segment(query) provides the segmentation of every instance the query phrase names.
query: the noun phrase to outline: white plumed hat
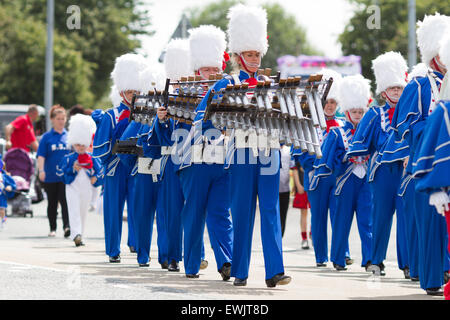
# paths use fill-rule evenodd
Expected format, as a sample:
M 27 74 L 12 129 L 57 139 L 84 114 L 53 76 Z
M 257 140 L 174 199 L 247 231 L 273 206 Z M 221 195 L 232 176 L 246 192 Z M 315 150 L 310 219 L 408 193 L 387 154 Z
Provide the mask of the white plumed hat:
M 69 123 L 67 139 L 67 143 L 70 147 L 75 144 L 80 144 L 89 147 L 92 141 L 94 134 L 96 130 L 96 125 L 94 121 L 91 116 L 86 115 L 82 114 L 76 114 L 70 118 Z
M 343 113 L 352 109 L 364 109 L 366 112 L 368 109 L 368 104 L 371 97 L 370 88 L 370 80 L 365 79 L 362 75 L 358 74 L 345 77 L 340 81 L 339 90 L 339 103 L 340 109 Z
M 342 75 L 339 73 L 331 69 L 325 68 L 324 68 L 317 73 L 323 75 L 322 79 L 324 80 L 328 80 L 333 77 L 333 82 L 331 86 L 330 90 L 327 96 L 327 99 L 333 99 L 337 102 L 339 103 L 339 86 L 340 82 L 342 79 Z
M 165 69 L 166 77 L 172 80 L 178 80 L 182 77 L 192 76 L 193 71 L 190 65 L 189 43 L 189 39 L 174 39 L 169 42 L 167 46 L 166 51 L 164 58 L 164 65 Z
M 423 20 L 417 23 L 418 27 L 417 32 L 418 45 L 422 58 L 422 62 L 429 66 L 431 61 L 439 52 L 441 41 L 446 32 L 447 32 L 450 25 L 450 17 L 436 13 L 434 16 L 426 15 Z
M 430 69 L 425 63 L 418 63 L 413 67 L 411 72 L 408 75 L 408 82 L 409 82 L 415 78 L 418 77 L 425 77 Z
M 142 55 L 128 53 L 121 56 L 116 59 L 114 68 L 111 74 L 112 79 L 114 84 L 119 92 L 130 90 L 139 90 L 140 86 L 139 77 L 139 72 L 145 68 L 146 62 L 145 58 Z
M 112 103 L 113 107 L 119 106 L 123 99 L 122 98 L 120 95 L 119 91 L 118 91 L 116 86 L 114 84 L 112 87 L 111 85 L 111 90 L 109 96 L 110 99 Z
M 230 8 L 227 17 L 229 20 L 227 34 L 228 32 L 229 48 L 231 52 L 239 54 L 246 51 L 257 51 L 261 53 L 261 55 L 265 55 L 268 49 L 267 30 L 267 13 L 265 9 L 258 7 L 246 6 L 242 4 L 238 4 Z
M 450 33 L 450 29 L 449 29 L 445 37 L 442 39 L 439 54 L 441 62 L 446 66 L 447 72 L 444 78 L 440 94 L 441 99 L 444 100 L 450 100 Z
M 407 64 L 405 60 L 401 54 L 397 52 L 390 51 L 378 56 L 376 59 L 372 60 L 372 67 L 376 80 L 377 86 L 376 91 L 376 95 L 381 93 L 390 87 L 398 86 L 405 87 L 407 83 L 406 81 L 408 68 Z
M 190 34 L 189 40 L 190 60 L 192 69 L 197 70 L 202 67 L 216 67 L 222 70 L 223 59 L 226 46 L 225 33 L 220 29 L 212 25 L 203 25 L 197 28 L 188 30 Z

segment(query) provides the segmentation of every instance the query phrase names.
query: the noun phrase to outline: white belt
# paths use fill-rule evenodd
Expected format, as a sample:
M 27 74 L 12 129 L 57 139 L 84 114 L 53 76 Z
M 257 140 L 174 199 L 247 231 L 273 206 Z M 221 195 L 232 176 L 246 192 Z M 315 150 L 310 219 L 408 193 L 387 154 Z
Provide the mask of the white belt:
M 145 174 L 151 174 L 153 179 L 153 183 L 158 181 L 158 177 L 156 177 L 160 174 L 161 168 L 161 158 L 159 159 L 155 159 L 142 157 L 138 157 L 138 173 Z
M 168 155 L 172 154 L 173 148 L 173 146 L 162 146 L 161 149 L 161 155 Z
M 201 145 L 192 145 L 192 162 L 197 163 L 220 164 L 224 164 L 225 156 L 225 146 L 221 145 L 208 144 L 204 146 L 200 144 Z

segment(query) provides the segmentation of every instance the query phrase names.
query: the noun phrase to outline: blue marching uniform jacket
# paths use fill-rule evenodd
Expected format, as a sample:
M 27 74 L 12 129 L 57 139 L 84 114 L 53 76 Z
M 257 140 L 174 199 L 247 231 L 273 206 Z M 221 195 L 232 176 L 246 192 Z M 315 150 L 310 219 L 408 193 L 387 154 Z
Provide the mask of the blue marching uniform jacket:
M 72 168 L 74 164 L 78 159 L 79 154 L 75 152 L 70 153 L 65 155 L 57 167 L 57 173 L 56 171 L 57 176 L 61 177 L 64 184 L 71 184 L 75 179 L 78 173 L 78 172 Z M 101 164 L 99 160 L 95 158 L 92 158 L 93 165 L 91 169 L 85 169 L 87 174 L 89 178 L 96 177 L 96 182 L 92 185 L 95 187 L 101 186 L 103 183 L 104 173 L 104 169 Z M 87 153 L 91 156 L 93 154 Z
M 171 158 L 167 160 L 164 166 L 164 188 L 166 201 L 171 201 L 169 192 L 176 191 L 181 187 L 183 197 L 178 196 L 169 214 L 170 223 L 176 227 L 180 224 L 177 218 L 178 211 L 182 207 L 181 221 L 184 231 L 184 264 L 186 274 L 197 274 L 199 270 L 201 261 L 204 257 L 204 249 L 203 236 L 205 224 L 207 225 L 211 245 L 214 252 L 218 271 L 227 263 L 231 264 L 233 236 L 231 218 L 229 212 L 229 177 L 222 164 L 212 163 L 208 164 L 202 161 L 194 163 L 194 159 L 191 156 L 191 138 L 194 133 L 198 134 L 197 139 L 202 140 L 205 127 L 203 131 L 199 129 L 202 125 L 202 121 L 198 121 L 192 126 L 169 119 L 165 123 L 157 122 L 155 131 L 162 146 L 176 148 L 176 151 L 171 152 Z M 181 235 L 177 233 L 175 243 L 171 244 L 174 254 L 174 260 L 180 260 L 178 251 L 180 247 L 178 240 Z M 207 95 L 201 100 L 206 103 Z M 220 136 L 220 131 L 216 130 L 217 136 Z M 171 136 L 181 133 L 179 137 Z M 178 141 L 174 147 L 174 140 Z M 180 202 L 184 200 L 184 205 Z
M 130 171 L 117 155 L 112 154 L 112 149 L 117 140 L 119 140 L 129 123 L 127 114 L 130 108 L 122 102 L 120 105 L 109 109 L 99 116 L 96 112 L 94 120 L 98 123 L 93 145 L 93 157 L 100 160 L 105 170 L 104 187 L 104 207 L 105 245 L 107 255 L 111 257 L 119 256 L 120 252 L 120 247 L 122 228 L 123 208 L 127 200 L 128 240 L 128 247 L 135 247 L 135 243 L 133 225 L 133 203 L 132 199 L 133 189 L 133 181 L 130 177 Z
M 368 169 L 367 176 L 372 193 L 373 198 L 372 215 L 372 251 L 370 259 L 371 263 L 379 265 L 385 260 L 387 251 L 394 212 L 396 212 L 397 218 L 397 259 L 399 268 L 402 270 L 409 266 L 408 257 L 405 215 L 402 199 L 397 195 L 401 180 L 403 169 L 403 160 L 400 158 L 390 162 L 386 162 L 382 164 L 376 161 L 380 153 L 384 153 L 392 155 L 398 152 L 398 149 L 394 150 L 385 150 L 384 147 L 392 130 L 388 114 L 391 107 L 387 102 L 384 106 L 374 106 L 367 111 L 357 128 L 351 143 L 349 152 L 347 153 L 347 157 L 371 155 L 371 159 Z
M 443 77 L 441 73 L 435 71 L 429 73 L 424 77 L 419 77 L 414 79 L 405 88 L 396 108 L 392 121 L 392 125 L 396 131 L 397 136 L 396 140 L 401 141 L 405 140 L 408 144 L 410 153 L 407 169 L 408 174 L 412 173 L 413 164 L 416 157 L 416 152 L 429 116 L 435 107 L 439 96 L 439 90 Z M 445 221 L 442 217 L 438 215 L 434 206 L 429 205 L 429 198 L 427 194 L 415 191 L 414 195 L 415 209 L 414 211 L 418 233 L 419 253 L 419 273 L 420 285 L 422 289 L 434 288 L 439 287 L 443 284 L 443 272 L 448 270 L 448 255 L 443 257 L 441 249 L 446 240 L 445 233 L 441 231 L 445 226 Z M 413 178 L 411 183 L 417 185 L 418 181 Z
M 237 148 L 234 137 L 235 130 L 233 130 L 227 147 L 224 166 L 229 176 L 229 193 L 233 227 L 233 259 L 231 269 L 231 276 L 241 279 L 247 279 L 249 270 L 251 251 L 252 236 L 256 209 L 256 200 L 258 196 L 261 219 L 261 235 L 265 260 L 265 266 L 266 280 L 278 274 L 284 273 L 281 239 L 281 228 L 279 216 L 279 180 L 280 154 L 279 150 L 272 149 L 266 159 L 261 159 L 261 153 L 257 156 L 248 148 Z M 216 92 L 230 84 L 234 84 L 238 81 L 243 82 L 251 76 L 242 70 L 238 76 L 227 76 L 212 87 Z M 199 123 L 203 118 L 206 107 L 206 102 L 211 91 L 211 89 L 197 108 L 197 115 L 195 124 Z M 201 144 L 200 129 L 193 133 L 193 145 Z M 202 134 L 213 126 L 209 120 L 202 123 Z M 243 157 L 250 160 L 237 163 Z M 253 164 L 249 163 L 253 154 Z M 187 154 L 187 160 L 191 154 Z
M 321 179 L 314 179 L 314 166 L 318 160 L 315 155 L 311 155 L 306 152 L 302 152 L 301 149 L 292 149 L 292 154 L 295 161 L 300 163 L 305 172 L 303 184 L 308 196 L 311 207 L 311 234 L 314 245 L 314 251 L 317 264 L 328 262 L 328 212 L 330 212 L 330 217 L 331 225 L 333 225 L 336 211 L 335 196 L 336 176 L 332 174 Z M 341 126 L 346 122 L 334 117 L 327 120 L 327 126 L 331 128 L 328 124 L 329 121 L 337 122 Z M 327 130 L 324 130 L 319 140 L 322 148 L 323 142 L 328 133 Z M 346 254 L 346 258 L 350 258 L 349 248 L 347 243 Z M 310 185 L 312 182 L 312 188 Z
M 13 178 L 2 169 L 0 169 L 1 171 L 2 179 L 0 183 L 0 208 L 7 208 L 7 199 L 8 199 L 12 198 L 15 194 L 16 186 L 16 184 Z M 5 190 L 7 186 L 11 186 L 12 190 L 11 191 L 7 191 Z M 0 159 L 0 163 L 3 168 L 3 163 Z
M 322 147 L 323 153 L 323 157 L 315 164 L 314 179 L 322 179 L 333 174 L 336 176 L 336 188 L 335 192 L 336 200 L 336 210 L 334 222 L 332 229 L 332 239 L 330 260 L 334 263 L 341 266 L 345 266 L 345 251 L 355 210 L 361 242 L 362 252 L 362 266 L 365 266 L 370 260 L 372 233 L 372 224 L 370 211 L 372 203 L 371 193 L 365 177 L 367 169 L 367 164 L 362 161 L 360 164 L 356 164 L 346 157 L 353 136 L 351 132 L 353 128 L 353 124 L 347 121 L 343 127 L 338 127 L 332 128 L 326 138 Z

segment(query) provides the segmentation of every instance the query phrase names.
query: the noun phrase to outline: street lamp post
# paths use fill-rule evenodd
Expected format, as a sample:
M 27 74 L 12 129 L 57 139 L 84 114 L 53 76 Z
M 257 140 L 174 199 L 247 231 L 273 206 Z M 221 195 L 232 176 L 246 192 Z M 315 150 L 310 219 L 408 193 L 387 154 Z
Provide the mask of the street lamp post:
M 414 0 L 409 0 L 408 7 L 408 34 L 409 32 L 408 41 L 408 64 L 410 71 L 413 67 L 417 62 L 416 36 L 416 1 Z
M 45 70 L 44 98 L 44 106 L 46 110 L 46 128 L 49 129 L 51 125 L 50 124 L 50 118 L 49 111 L 53 103 L 53 41 L 54 19 L 54 0 L 47 0 L 47 43 L 46 47 Z

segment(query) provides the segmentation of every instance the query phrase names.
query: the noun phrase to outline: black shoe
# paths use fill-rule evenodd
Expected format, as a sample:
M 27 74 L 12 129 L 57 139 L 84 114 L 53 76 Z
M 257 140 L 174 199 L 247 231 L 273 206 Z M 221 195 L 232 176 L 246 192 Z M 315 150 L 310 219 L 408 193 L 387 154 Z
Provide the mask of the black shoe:
M 267 287 L 274 287 L 277 285 L 285 285 L 291 282 L 291 277 L 289 276 L 287 276 L 282 273 L 280 274 L 278 274 L 273 277 L 269 279 L 265 280 Z
M 231 269 L 231 263 L 227 262 L 225 263 L 224 263 L 222 267 L 219 271 L 220 275 L 221 274 L 223 281 L 228 281 L 230 279 Z
M 347 268 L 343 266 L 339 265 L 335 263 L 333 263 L 333 267 L 338 271 L 342 271 L 347 270 Z
M 426 289 L 426 291 L 427 295 L 438 296 L 443 296 L 443 291 L 441 287 L 437 287 L 439 288 L 430 288 Z
M 168 261 L 164 261 L 161 265 L 161 268 L 164 269 L 168 269 L 169 265 Z
M 346 265 L 352 265 L 354 262 L 354 260 L 349 257 L 346 257 L 345 260 Z
M 186 274 L 186 277 L 189 278 L 199 278 L 199 274 Z
M 369 261 L 366 263 L 367 264 L 362 266 L 364 267 L 366 272 L 369 272 L 369 268 L 371 267 L 372 263 Z
M 149 267 L 149 263 L 139 263 L 139 267 Z
M 372 264 L 368 269 L 368 271 L 371 271 L 374 275 L 379 276 L 385 276 L 386 274 L 384 270 L 385 267 L 383 263 L 379 263 L 381 264 Z
M 382 261 L 379 265 L 380 269 L 380 276 L 385 276 L 386 274 L 385 269 L 385 267 Z
M 131 246 L 129 247 L 130 253 L 136 253 L 136 250 L 134 246 Z
M 414 282 L 418 282 L 419 281 L 419 277 L 418 276 L 416 277 L 411 277 L 410 280 Z
M 405 267 L 403 270 L 404 275 L 405 279 L 411 279 L 410 272 L 410 271 L 409 267 Z
M 327 264 L 325 263 L 316 263 L 316 267 L 327 267 Z
M 246 286 L 247 284 L 247 279 L 243 279 L 235 278 L 234 282 L 233 283 L 234 286 Z
M 174 260 L 173 259 L 168 267 L 168 271 L 174 272 L 178 272 L 180 271 L 179 264 L 179 263 Z
M 109 257 L 109 262 L 112 263 L 120 263 L 121 261 L 120 255 L 113 257 Z
M 444 284 L 447 284 L 449 280 L 450 276 L 448 271 L 445 271 L 444 274 Z
M 78 234 L 74 239 L 74 244 L 75 242 L 76 247 L 83 246 L 84 246 L 84 243 L 82 242 L 81 235 Z
M 64 231 L 64 237 L 67 238 L 70 236 L 70 228 L 65 228 Z

